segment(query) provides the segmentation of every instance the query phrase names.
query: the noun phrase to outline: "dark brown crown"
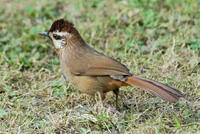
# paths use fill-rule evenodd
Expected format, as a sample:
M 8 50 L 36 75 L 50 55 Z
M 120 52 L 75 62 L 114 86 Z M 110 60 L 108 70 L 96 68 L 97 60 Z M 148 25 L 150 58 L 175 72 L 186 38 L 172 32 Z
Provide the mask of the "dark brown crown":
M 58 19 L 55 21 L 54 22 L 51 26 L 51 27 L 49 31 L 50 32 L 57 31 L 62 32 L 66 31 L 64 32 L 72 33 L 72 32 L 74 28 L 74 27 L 72 23 L 68 21 L 63 19 L 63 18 L 59 19 Z

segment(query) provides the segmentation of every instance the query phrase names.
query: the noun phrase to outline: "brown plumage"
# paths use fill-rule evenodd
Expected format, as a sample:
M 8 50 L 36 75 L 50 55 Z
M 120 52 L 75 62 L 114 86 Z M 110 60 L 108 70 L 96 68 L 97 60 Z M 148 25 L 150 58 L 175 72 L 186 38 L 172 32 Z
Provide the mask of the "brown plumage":
M 175 102 L 184 95 L 181 92 L 175 89 L 161 83 L 151 80 L 132 75 L 127 68 L 127 67 L 117 61 L 102 54 L 98 52 L 86 44 L 84 40 L 83 40 L 78 32 L 74 27 L 74 25 L 66 20 L 62 19 L 57 19 L 52 25 L 50 29 L 47 33 L 44 32 L 40 34 L 47 36 L 52 40 L 55 47 L 60 60 L 61 67 L 64 75 L 75 87 L 79 88 L 80 91 L 88 94 L 93 95 L 98 91 L 104 99 L 106 92 L 113 91 L 116 95 L 116 105 L 117 105 L 119 89 L 122 86 L 126 86 L 131 85 L 139 87 L 145 89 L 155 95 L 161 98 L 170 102 Z

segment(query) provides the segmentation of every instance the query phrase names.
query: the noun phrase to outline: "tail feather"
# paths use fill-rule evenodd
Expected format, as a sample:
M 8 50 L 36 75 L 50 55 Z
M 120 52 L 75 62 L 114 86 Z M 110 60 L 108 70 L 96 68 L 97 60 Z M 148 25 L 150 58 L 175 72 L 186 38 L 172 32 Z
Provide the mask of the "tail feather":
M 131 85 L 138 86 L 138 87 L 146 89 L 148 91 L 156 96 L 157 96 L 164 100 L 168 100 L 170 102 L 175 102 L 179 100 L 179 98 L 184 96 L 181 92 L 176 89 L 173 88 L 158 82 L 148 79 L 143 78 L 136 76 L 130 76 L 130 78 L 129 76 L 125 82 Z

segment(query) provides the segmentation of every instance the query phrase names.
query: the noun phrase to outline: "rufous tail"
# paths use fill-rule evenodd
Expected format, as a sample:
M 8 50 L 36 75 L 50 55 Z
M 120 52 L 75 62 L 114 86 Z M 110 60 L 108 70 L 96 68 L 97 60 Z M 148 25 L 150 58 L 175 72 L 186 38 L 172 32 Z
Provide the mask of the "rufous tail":
M 148 79 L 143 78 L 136 76 L 130 76 L 130 78 L 129 76 L 125 82 L 131 85 L 146 89 L 148 91 L 154 95 L 159 97 L 164 100 L 166 100 L 170 102 L 175 102 L 179 100 L 179 98 L 184 96 L 181 92 L 176 89 L 173 88 L 158 82 Z

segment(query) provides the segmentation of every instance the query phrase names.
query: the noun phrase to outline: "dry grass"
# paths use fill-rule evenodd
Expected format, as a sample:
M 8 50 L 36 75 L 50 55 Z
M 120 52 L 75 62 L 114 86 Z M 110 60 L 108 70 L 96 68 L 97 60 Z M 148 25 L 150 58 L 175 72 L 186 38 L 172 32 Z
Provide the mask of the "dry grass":
M 119 1 L 115 0 L 105 1 L 97 0 L 88 2 L 79 0 L 68 0 L 70 1 L 59 0 L 55 2 L 40 0 L 36 1 L 14 0 L 1 0 L 0 5 L 0 111 L 0 133 L 80 133 L 84 134 L 89 133 L 139 133 L 137 134 L 145 133 L 149 134 L 158 133 L 200 133 L 200 33 L 199 29 L 200 23 L 200 0 L 185 0 L 181 1 L 177 0 L 149 0 L 135 0 Z M 122 88 L 120 92 L 120 111 L 115 109 L 115 102 L 113 93 L 109 93 L 103 103 L 104 107 L 98 102 L 98 97 L 92 98 L 86 95 L 80 93 L 71 85 L 63 83 L 58 59 L 50 42 L 38 36 L 37 32 L 43 31 L 49 28 L 52 21 L 60 17 L 64 17 L 75 23 L 76 26 L 85 40 L 96 49 L 101 52 L 120 61 L 129 67 L 132 73 L 168 84 L 180 90 L 185 93 L 185 98 L 174 104 L 170 104 L 150 95 L 142 90 L 132 87 Z

